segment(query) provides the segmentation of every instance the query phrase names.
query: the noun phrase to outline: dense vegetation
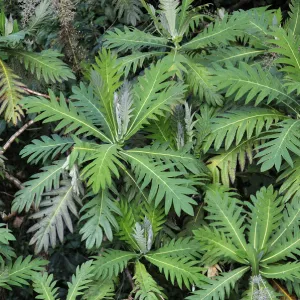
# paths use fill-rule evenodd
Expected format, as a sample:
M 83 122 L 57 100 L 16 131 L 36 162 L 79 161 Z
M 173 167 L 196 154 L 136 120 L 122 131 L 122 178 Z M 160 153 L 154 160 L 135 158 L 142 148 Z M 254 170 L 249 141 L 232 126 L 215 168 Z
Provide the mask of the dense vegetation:
M 193 0 L 115 0 L 111 1 L 35 0 L 0 1 L 0 129 L 2 144 L 0 151 L 0 205 L 2 220 L 0 224 L 0 299 L 76 300 L 127 299 L 159 300 L 164 299 L 239 299 L 250 300 L 300 298 L 300 124 L 300 0 L 283 3 L 279 1 L 216 1 L 212 4 Z

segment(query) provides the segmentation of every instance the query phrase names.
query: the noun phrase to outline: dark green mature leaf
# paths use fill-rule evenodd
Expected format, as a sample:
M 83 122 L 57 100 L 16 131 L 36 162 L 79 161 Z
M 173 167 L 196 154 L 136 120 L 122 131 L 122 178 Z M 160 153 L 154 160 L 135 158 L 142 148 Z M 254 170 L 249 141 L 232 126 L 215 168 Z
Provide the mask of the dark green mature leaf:
M 113 228 L 118 230 L 119 226 L 116 220 L 114 215 L 122 215 L 120 210 L 113 199 L 108 190 L 102 190 L 85 204 L 82 208 L 80 212 L 82 215 L 79 221 L 84 224 L 79 232 L 82 236 L 82 240 L 86 240 L 86 247 L 89 249 L 94 248 L 92 247 L 100 248 L 103 238 L 104 234 L 111 242 L 113 238 Z
M 219 300 L 226 299 L 229 295 L 231 290 L 235 285 L 238 280 L 249 270 L 249 267 L 242 267 L 227 273 L 223 273 L 219 276 L 210 281 L 209 284 L 205 284 L 200 286 L 201 290 L 196 291 L 190 296 L 186 298 L 187 300 L 212 299 Z
M 21 212 L 24 208 L 27 212 L 30 208 L 33 203 L 37 208 L 40 203 L 42 194 L 46 191 L 50 191 L 52 188 L 57 189 L 59 186 L 60 179 L 63 172 L 64 172 L 64 168 L 65 160 L 61 160 L 53 163 L 53 165 L 47 166 L 41 169 L 43 172 L 33 175 L 30 180 L 24 183 L 24 188 L 16 193 L 14 201 L 13 200 L 12 210 Z
M 71 148 L 74 143 L 73 139 L 68 137 L 62 137 L 54 133 L 51 137 L 47 136 L 41 136 L 40 140 L 34 139 L 31 143 L 27 145 L 21 150 L 20 154 L 22 158 L 28 157 L 27 162 L 37 164 L 42 160 L 43 164 L 49 158 L 54 159 L 57 155 L 62 154 L 66 152 Z
M 293 166 L 293 161 L 291 157 L 291 152 L 299 156 L 300 154 L 300 120 L 287 119 L 277 124 L 277 128 L 271 130 L 265 135 L 259 138 L 264 140 L 271 139 L 267 142 L 262 144 L 256 148 L 260 152 L 255 156 L 259 159 L 258 163 L 262 164 L 261 171 L 265 171 L 271 169 L 274 165 L 277 171 L 279 171 L 284 159 L 292 168 Z
M 168 164 L 164 165 L 151 161 L 143 156 L 136 154 L 125 152 L 121 152 L 122 156 L 130 161 L 133 171 L 138 179 L 138 184 L 142 183 L 141 188 L 144 189 L 151 182 L 151 187 L 149 195 L 149 201 L 155 198 L 155 204 L 158 205 L 164 198 L 165 206 L 165 212 L 167 213 L 173 205 L 177 215 L 180 215 L 181 211 L 182 210 L 191 215 L 193 215 L 193 209 L 192 204 L 197 204 L 191 197 L 187 196 L 195 193 L 195 190 L 190 187 L 191 181 L 184 178 L 180 178 L 183 172 L 171 171 L 167 170 L 174 168 L 174 164 Z

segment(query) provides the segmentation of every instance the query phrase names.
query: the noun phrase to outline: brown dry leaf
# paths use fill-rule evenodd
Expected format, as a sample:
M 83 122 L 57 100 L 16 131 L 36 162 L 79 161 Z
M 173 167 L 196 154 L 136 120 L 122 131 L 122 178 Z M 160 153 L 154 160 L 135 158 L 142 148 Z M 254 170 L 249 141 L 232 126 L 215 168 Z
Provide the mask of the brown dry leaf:
M 20 227 L 22 224 L 24 220 L 24 217 L 15 216 L 17 217 L 14 219 L 13 226 L 15 228 L 20 228 Z
M 220 272 L 222 271 L 219 265 L 217 264 L 214 265 L 209 267 L 208 268 L 207 273 L 207 277 L 210 278 L 212 278 L 219 275 L 219 271 Z

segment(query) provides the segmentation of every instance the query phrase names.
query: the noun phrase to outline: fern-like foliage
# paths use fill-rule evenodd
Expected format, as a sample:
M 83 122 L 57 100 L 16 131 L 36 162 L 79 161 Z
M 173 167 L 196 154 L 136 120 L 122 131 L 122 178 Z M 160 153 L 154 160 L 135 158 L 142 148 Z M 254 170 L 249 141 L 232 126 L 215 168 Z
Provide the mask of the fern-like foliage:
M 263 171 L 268 170 L 274 166 L 278 172 L 282 164 L 283 159 L 291 166 L 293 166 L 293 161 L 291 156 L 291 152 L 297 155 L 300 155 L 300 145 L 299 124 L 300 124 L 299 120 L 287 119 L 277 124 L 279 127 L 270 130 L 266 136 L 261 137 L 261 139 L 270 139 L 268 142 L 261 145 L 256 148 L 261 151 L 255 157 L 260 158 L 258 162 L 262 164 L 261 169 Z
M 28 285 L 30 280 L 39 272 L 43 270 L 43 268 L 48 262 L 44 260 L 37 258 L 32 260 L 32 256 L 28 256 L 23 259 L 23 257 L 18 257 L 14 263 L 10 262 L 5 266 L 1 266 L 0 282 L 0 286 L 7 289 L 11 290 L 11 286 L 17 286 Z
M 85 290 L 88 288 L 88 284 L 93 281 L 92 280 L 94 269 L 92 260 L 89 260 L 76 268 L 76 273 L 72 277 L 72 278 L 71 282 L 68 282 L 68 288 L 67 300 L 76 300 L 78 296 L 83 295 Z
M 37 274 L 37 275 L 33 277 L 33 287 L 38 296 L 36 296 L 36 299 L 57 300 L 58 292 L 57 294 L 58 289 L 59 288 L 55 287 L 56 283 L 57 282 L 53 280 L 53 275 L 46 272 L 42 274 Z
M 61 182 L 61 185 L 59 189 L 44 193 L 45 199 L 41 202 L 40 206 L 42 209 L 31 216 L 32 219 L 36 219 L 40 220 L 27 231 L 30 232 L 36 232 L 30 241 L 30 244 L 35 244 L 35 250 L 38 254 L 43 248 L 46 252 L 50 244 L 55 248 L 57 236 L 62 243 L 64 235 L 64 228 L 63 224 L 65 224 L 69 231 L 73 232 L 73 227 L 70 212 L 77 216 L 77 211 L 75 202 L 82 203 L 78 195 L 77 195 L 71 182 L 69 181 Z
M 104 235 L 112 242 L 113 236 L 113 228 L 118 230 L 119 226 L 114 215 L 115 214 L 121 215 L 120 209 L 118 208 L 108 190 L 102 190 L 84 205 L 81 210 L 81 215 L 80 222 L 85 223 L 80 230 L 80 234 L 82 234 L 82 239 L 86 241 L 86 247 L 89 249 L 95 246 L 99 248 L 101 245 Z
M 105 279 L 107 280 L 95 280 L 91 283 L 89 285 L 89 289 L 84 292 L 83 299 L 90 300 L 100 300 L 104 299 L 106 300 L 110 300 L 114 299 L 114 284 L 113 280 L 109 279 Z
M 31 142 L 31 144 L 26 145 L 19 154 L 23 157 L 28 157 L 27 162 L 36 164 L 41 161 L 45 163 L 49 157 L 52 161 L 57 155 L 67 152 L 71 148 L 74 143 L 73 139 L 66 137 L 62 137 L 56 134 L 55 134 L 50 137 L 46 136 L 43 136 L 40 138 L 41 140 L 36 139 Z
M 19 102 L 25 93 L 23 89 L 24 85 L 20 82 L 20 78 L 15 74 L 12 71 L 1 59 L 0 61 L 0 82 L 1 90 L 0 94 L 1 104 L 0 113 L 4 112 L 4 116 L 7 122 L 12 121 L 15 125 L 19 121 L 24 114 Z
M 203 275 L 201 277 L 201 270 L 197 265 L 196 267 L 197 261 L 192 260 L 188 257 L 180 257 L 162 256 L 162 257 L 154 255 L 145 255 L 146 259 L 150 262 L 155 265 L 159 268 L 160 272 L 164 273 L 166 279 L 170 279 L 171 283 L 174 284 L 176 279 L 176 281 L 181 289 L 183 283 L 188 288 L 190 288 L 192 284 L 198 283 L 202 280 L 206 281 Z
M 142 10 L 141 9 L 141 4 L 139 1 L 135 0 L 114 0 L 113 3 L 118 14 L 118 18 L 120 19 L 124 17 L 126 23 L 131 25 L 136 26 L 137 22 L 139 22 L 143 14 Z
M 151 188 L 149 196 L 149 200 L 155 199 L 156 206 L 158 205 L 165 195 L 165 208 L 166 214 L 170 209 L 173 204 L 175 211 L 179 216 L 181 210 L 193 215 L 193 210 L 191 205 L 196 203 L 188 196 L 194 193 L 193 189 L 185 185 L 189 181 L 185 179 L 175 178 L 180 176 L 182 172 L 173 172 L 172 178 L 170 172 L 166 172 L 166 170 L 173 167 L 173 164 L 159 165 L 158 163 L 152 162 L 140 155 L 131 153 L 123 152 L 122 155 L 129 160 L 133 168 L 134 173 L 136 173 L 139 179 L 139 181 L 143 179 L 143 183 L 141 187 L 143 188 L 151 182 Z
M 217 280 L 211 280 L 208 284 L 204 285 L 201 286 L 201 290 L 198 290 L 195 292 L 190 296 L 186 298 L 187 300 L 206 299 L 204 298 L 211 299 L 224 299 L 229 296 L 229 291 L 233 288 L 236 283 L 243 275 L 248 269 L 248 267 L 242 267 L 227 273 L 225 273 L 221 276 L 218 277 Z
M 94 262 L 95 275 L 97 279 L 110 278 L 116 276 L 121 272 L 122 272 L 127 265 L 129 261 L 130 260 L 138 257 L 138 255 L 132 252 L 117 250 L 107 250 L 106 252 L 102 253 L 102 255 L 96 258 Z
M 295 36 L 300 34 L 300 18 L 299 20 L 300 12 L 300 5 L 299 1 L 295 0 L 292 0 L 289 5 L 290 11 L 288 12 L 289 16 L 289 19 L 287 24 L 289 29 L 290 29 L 291 33 Z
M 162 298 L 160 297 L 166 297 L 163 293 L 161 287 L 154 281 L 152 277 L 147 271 L 145 267 L 142 263 L 138 262 L 135 265 L 135 275 L 133 279 L 135 280 L 135 284 L 136 286 L 134 291 L 135 295 L 135 299 L 154 300 L 158 300 Z
M 47 21 L 52 12 L 51 5 L 51 1 L 47 0 L 42 0 L 36 7 L 34 13 L 23 30 L 19 30 L 18 25 L 16 20 L 6 18 L 2 10 L 1 17 L 0 42 L 1 57 L 0 60 L 0 82 L 1 90 L 0 97 L 2 104 L 1 103 L 0 113 L 4 113 L 4 117 L 6 121 L 15 124 L 23 117 L 24 113 L 19 102 L 25 93 L 24 91 L 25 85 L 21 83 L 21 79 L 8 66 L 13 59 L 17 59 L 24 64 L 25 70 L 29 70 L 33 74 L 39 79 L 43 78 L 47 82 L 61 82 L 64 80 L 75 79 L 74 75 L 67 65 L 60 60 L 60 54 L 51 50 L 45 50 L 41 52 L 31 52 L 23 49 L 22 43 L 27 36 L 32 37 L 40 27 Z
M 235 146 L 239 145 L 243 138 L 246 136 L 248 140 L 254 136 L 258 137 L 263 130 L 269 130 L 271 125 L 284 117 L 284 115 L 278 111 L 260 108 L 246 108 L 230 111 L 219 115 L 215 118 L 212 119 L 211 133 L 209 135 L 204 146 L 204 151 L 208 150 L 213 143 L 214 145 L 214 149 L 218 151 L 224 142 L 225 150 L 227 150 L 231 147 L 235 139 Z
M 39 81 L 42 77 L 46 83 L 51 82 L 62 82 L 63 80 L 74 79 L 76 78 L 66 64 L 58 58 L 62 56 L 61 54 L 51 50 L 45 50 L 39 53 L 32 52 L 32 53 L 24 51 L 18 50 L 13 50 L 9 52 L 9 53 L 19 60 L 24 66 L 26 70 L 30 70 L 31 73 L 36 75 L 36 76 Z
M 278 182 L 281 182 L 281 184 L 279 192 L 283 194 L 283 198 L 284 202 L 286 202 L 295 198 L 298 198 L 299 194 L 299 189 L 298 189 L 300 177 L 299 178 L 300 172 L 300 162 L 298 157 L 294 162 L 292 169 L 287 163 L 283 165 L 282 170 L 283 171 L 278 178 Z
M 56 161 L 53 165 L 44 167 L 41 169 L 43 172 L 33 175 L 31 180 L 28 181 L 24 184 L 25 188 L 17 192 L 15 198 L 13 202 L 12 211 L 21 211 L 24 209 L 29 210 L 33 203 L 37 208 L 40 203 L 42 194 L 46 191 L 49 192 L 52 188 L 56 189 L 59 187 L 59 183 L 61 176 L 64 171 L 64 166 L 65 160 Z

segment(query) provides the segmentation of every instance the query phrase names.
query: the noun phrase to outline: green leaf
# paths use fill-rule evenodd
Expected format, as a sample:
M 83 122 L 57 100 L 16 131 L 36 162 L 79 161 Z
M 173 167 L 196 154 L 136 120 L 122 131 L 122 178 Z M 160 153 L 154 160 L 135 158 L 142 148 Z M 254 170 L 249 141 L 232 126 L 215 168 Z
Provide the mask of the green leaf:
M 293 167 L 290 167 L 290 165 L 286 163 L 282 166 L 282 172 L 278 178 L 277 177 L 277 182 L 281 182 L 279 193 L 284 195 L 283 196 L 283 201 L 286 202 L 290 201 L 292 199 L 298 198 L 300 195 L 300 188 L 299 190 L 300 182 L 300 160 L 298 156 L 293 162 Z
M 269 266 L 267 268 L 263 268 L 259 271 L 264 277 L 269 278 L 273 278 L 287 280 L 292 280 L 295 278 L 299 278 L 300 274 L 300 263 L 296 262 L 291 262 L 293 263 L 288 263 L 279 265 Z
M 186 237 L 186 238 L 173 239 L 165 245 L 158 249 L 158 250 L 151 252 L 151 256 L 156 257 L 166 256 L 175 257 L 188 257 L 190 258 L 199 257 L 199 252 L 203 250 L 199 247 L 199 243 L 195 240 L 190 237 Z
M 117 166 L 122 164 L 118 159 L 118 154 L 119 146 L 115 144 L 102 144 L 98 145 L 93 143 L 83 142 L 78 139 L 75 140 L 76 143 L 73 149 L 72 154 L 73 159 L 78 158 L 78 162 L 80 165 L 85 164 L 85 166 L 81 172 L 81 177 L 85 180 L 87 180 L 87 186 L 91 186 L 95 194 L 101 189 L 111 186 L 112 182 L 112 175 L 113 173 L 118 179 L 119 173 Z
M 285 103 L 289 108 L 291 103 L 298 105 L 296 101 L 286 91 L 284 86 L 277 77 L 271 74 L 271 72 L 267 72 L 258 64 L 250 66 L 243 62 L 239 62 L 239 66 L 235 67 L 229 64 L 226 68 L 221 68 L 216 65 L 215 68 L 216 69 L 213 84 L 218 87 L 218 90 L 228 89 L 225 96 L 228 97 L 235 95 L 234 101 L 243 100 L 246 104 L 255 99 L 255 107 L 263 101 L 268 104 L 275 100 L 278 103 Z
M 39 207 L 40 202 L 42 194 L 46 191 L 52 190 L 52 188 L 56 189 L 59 187 L 59 183 L 61 176 L 64 171 L 65 160 L 61 160 L 53 163 L 53 165 L 47 166 L 41 169 L 43 172 L 33 175 L 30 180 L 24 183 L 24 188 L 16 193 L 15 196 L 12 207 L 12 211 L 16 211 L 21 212 L 25 208 L 26 211 L 28 211 L 33 203 L 35 207 Z
M 216 87 L 212 82 L 213 73 L 206 67 L 198 63 L 196 59 L 193 59 L 189 57 L 185 57 L 181 56 L 182 62 L 186 67 L 187 81 L 194 95 L 199 97 L 201 102 L 205 101 L 206 102 L 214 106 L 220 106 L 223 104 L 223 100 L 222 96 L 217 91 Z
M 140 21 L 143 14 L 141 7 L 142 6 L 139 0 L 113 0 L 113 5 L 120 21 L 123 16 L 126 24 L 130 24 L 134 26 L 136 26 L 139 21 Z
M 213 279 L 215 280 L 210 280 L 210 284 L 201 285 L 201 290 L 196 291 L 190 296 L 185 299 L 190 300 L 197 300 L 202 299 L 200 300 L 208 299 L 221 300 L 229 297 L 230 292 L 234 287 L 236 283 L 249 269 L 249 267 L 242 267 L 227 273 L 222 273 L 222 276 L 218 276 Z
M 265 248 L 268 244 L 270 238 L 273 233 L 278 227 L 282 221 L 282 211 L 284 207 L 282 204 L 282 197 L 278 197 L 277 191 L 274 191 L 272 184 L 268 188 L 262 187 L 256 194 L 256 196 L 251 195 L 251 199 L 253 204 L 247 203 L 251 211 L 251 224 L 249 234 L 250 242 L 256 251 L 259 252 Z
M 206 140 L 204 147 L 204 152 L 208 151 L 212 144 L 214 144 L 214 149 L 218 151 L 224 142 L 225 150 L 227 150 L 231 147 L 235 139 L 235 146 L 239 145 L 246 134 L 248 140 L 254 136 L 258 137 L 263 129 L 269 130 L 270 126 L 285 117 L 283 114 L 275 110 L 262 108 L 258 108 L 246 107 L 247 108 L 235 109 L 219 114 L 211 120 L 212 124 L 210 133 Z
M 289 19 L 287 24 L 289 29 L 290 29 L 292 34 L 295 36 L 300 34 L 300 2 L 297 0 L 292 0 L 289 5 L 290 11 L 288 12 L 289 16 Z
M 51 273 L 50 275 L 46 272 L 42 274 L 36 274 L 33 278 L 33 286 L 34 290 L 38 295 L 34 298 L 36 299 L 49 300 L 57 300 L 58 298 L 58 287 L 55 287 L 57 281 L 53 281 L 53 276 Z
M 94 266 L 96 279 L 100 279 L 111 278 L 114 276 L 116 276 L 121 272 L 122 272 L 127 265 L 130 260 L 138 257 L 138 255 L 132 252 L 118 250 L 110 249 L 108 250 L 107 250 L 99 256 L 95 257 Z
M 245 228 L 244 223 L 245 216 L 243 208 L 236 204 L 238 200 L 232 197 L 231 193 L 227 192 L 222 192 L 221 188 L 216 186 L 216 188 L 209 186 L 207 190 L 205 200 L 208 205 L 204 208 L 210 213 L 207 218 L 207 219 L 211 220 L 210 226 L 217 226 L 218 230 L 224 233 L 228 237 L 232 239 L 232 241 L 239 250 L 247 252 L 247 245 L 244 234 Z
M 187 179 L 178 177 L 183 173 L 174 171 L 166 171 L 174 166 L 174 164 L 170 164 L 162 165 L 156 162 L 152 162 L 141 155 L 125 152 L 121 152 L 122 156 L 129 160 L 132 166 L 133 171 L 137 177 L 139 185 L 142 181 L 141 189 L 144 189 L 151 182 L 151 186 L 149 196 L 149 201 L 155 198 L 155 205 L 158 205 L 165 197 L 165 212 L 168 213 L 172 205 L 173 205 L 177 215 L 180 215 L 181 210 L 193 216 L 193 209 L 192 204 L 197 204 L 194 200 L 188 196 L 196 192 L 190 186 L 191 181 Z
M 201 281 L 206 281 L 206 277 L 201 274 L 201 268 L 197 266 L 198 262 L 193 260 L 189 257 L 181 257 L 163 256 L 151 255 L 149 254 L 144 256 L 149 262 L 157 266 L 160 272 L 164 274 L 167 280 L 171 279 L 170 280 L 173 285 L 175 285 L 175 279 L 182 290 L 182 283 L 190 290 L 191 285 L 198 283 Z
M 253 149 L 258 143 L 255 137 L 249 140 L 245 140 L 241 142 L 238 146 L 231 147 L 228 151 L 222 150 L 218 151 L 217 155 L 212 157 L 207 161 L 208 167 L 212 173 L 213 177 L 213 182 L 218 183 L 222 182 L 226 186 L 230 186 L 230 182 L 234 184 L 236 177 L 237 169 L 238 165 L 241 171 L 245 170 L 246 163 L 248 159 L 250 165 L 253 161 Z
M 222 48 L 211 51 L 211 54 L 207 56 L 206 57 L 205 59 L 212 63 L 217 63 L 221 65 L 222 65 L 230 63 L 235 66 L 238 62 L 242 61 L 247 62 L 260 55 L 262 55 L 266 52 L 263 50 L 259 50 L 248 47 L 230 47 L 226 48 Z
M 41 160 L 44 164 L 48 158 L 52 160 L 58 155 L 67 152 L 71 148 L 74 143 L 73 139 L 68 137 L 62 137 L 54 133 L 51 137 L 47 136 L 41 136 L 41 140 L 35 139 L 29 144 L 27 145 L 21 150 L 20 154 L 22 158 L 28 157 L 27 163 L 38 164 Z
M 88 289 L 89 285 L 88 284 L 92 282 L 92 279 L 94 271 L 93 261 L 89 260 L 76 268 L 76 274 L 72 276 L 72 281 L 67 283 L 69 288 L 67 296 L 67 300 L 76 300 L 78 296 L 82 295 L 84 294 L 84 290 Z
M 300 120 L 287 119 L 277 124 L 277 128 L 271 130 L 265 135 L 260 138 L 264 140 L 266 139 L 270 139 L 268 142 L 264 143 L 256 148 L 260 152 L 254 158 L 260 158 L 258 162 L 260 164 L 262 164 L 261 169 L 262 172 L 271 169 L 274 165 L 277 171 L 279 171 L 283 160 L 285 160 L 293 168 L 293 161 L 290 152 L 294 153 L 299 156 L 300 154 L 300 134 L 299 130 L 300 126 Z
M 33 277 L 42 271 L 44 266 L 48 264 L 48 261 L 37 258 L 32 260 L 32 256 L 28 256 L 23 259 L 23 257 L 18 257 L 14 263 L 10 262 L 5 266 L 1 268 L 0 275 L 0 286 L 7 289 L 11 290 L 11 286 L 16 286 L 20 287 L 23 285 L 29 285 L 29 280 L 32 280 Z
M 20 78 L 14 74 L 12 70 L 0 59 L 0 91 L 1 103 L 0 114 L 4 113 L 4 119 L 8 122 L 12 121 L 15 125 L 21 118 L 24 114 L 22 109 L 20 105 L 20 100 L 25 93 L 23 89 L 25 86 L 19 80 Z
M 121 85 L 122 83 L 120 80 L 122 74 L 117 61 L 117 56 L 108 51 L 103 48 L 101 53 L 99 51 L 99 57 L 95 57 L 96 62 L 97 63 L 93 65 L 93 69 L 90 76 L 91 84 L 94 90 L 95 95 L 100 98 L 100 107 L 105 117 L 104 118 L 109 125 L 110 131 L 115 138 L 117 135 L 117 124 L 115 118 L 114 94 Z
M 277 28 L 273 34 L 275 39 L 268 41 L 275 46 L 268 51 L 282 55 L 274 61 L 275 63 L 283 65 L 281 71 L 285 72 L 290 75 L 293 79 L 297 81 L 300 74 L 300 57 L 299 50 L 300 42 L 299 38 L 295 37 L 291 31 L 286 32 L 283 28 Z
M 198 246 L 201 251 L 205 251 L 204 256 L 203 254 L 202 260 L 207 264 L 212 265 L 222 259 L 222 260 L 227 259 L 239 262 L 244 264 L 245 260 L 239 256 L 239 250 L 233 243 L 230 238 L 227 238 L 224 232 L 220 231 L 215 228 L 210 228 L 204 225 L 203 227 L 193 231 L 196 241 L 197 239 L 200 243 Z
M 85 115 L 88 120 L 92 121 L 93 125 L 100 126 L 103 131 L 110 139 L 114 139 L 113 129 L 109 123 L 105 115 L 102 111 L 103 107 L 100 105 L 98 97 L 97 98 L 93 87 L 91 84 L 87 87 L 81 82 L 79 87 L 75 86 L 72 89 L 73 94 L 71 95 L 70 99 L 73 99 L 72 104 L 84 115 Z
M 77 113 L 76 107 L 70 102 L 68 108 L 67 103 L 62 93 L 60 94 L 60 98 L 59 102 L 53 92 L 49 89 L 50 101 L 42 97 L 33 97 L 33 96 L 24 98 L 22 102 L 29 113 L 36 113 L 40 114 L 34 119 L 37 121 L 43 120 L 44 123 L 59 121 L 59 124 L 56 126 L 55 131 L 61 130 L 62 128 L 66 127 L 65 134 L 76 130 L 75 135 L 84 134 L 92 135 L 104 141 L 111 143 L 111 140 L 106 136 L 85 117 L 84 115 Z
M 245 25 L 245 20 L 242 18 L 234 18 L 233 16 L 229 17 L 227 15 L 221 20 L 217 20 L 214 24 L 210 24 L 206 29 L 191 40 L 183 45 L 180 49 L 187 50 L 193 50 L 206 47 L 211 45 L 218 46 L 223 44 L 227 44 L 232 41 L 234 41 L 236 37 L 240 35 L 239 30 L 243 29 Z
M 152 64 L 149 69 L 145 69 L 145 75 L 138 78 L 138 82 L 134 86 L 134 93 L 136 96 L 136 100 L 134 103 L 135 111 L 134 109 L 132 120 L 129 127 L 128 132 L 125 138 L 128 138 L 134 134 L 146 124 L 149 124 L 149 120 L 152 119 L 156 120 L 158 116 L 163 116 L 165 111 L 171 111 L 170 105 L 179 103 L 182 99 L 185 92 L 185 86 L 180 83 L 168 80 L 174 73 L 170 70 L 170 58 L 168 57 L 157 62 L 156 65 Z
M 163 289 L 154 281 L 152 277 L 147 271 L 145 267 L 142 263 L 138 262 L 136 262 L 135 267 L 135 274 L 133 278 L 135 283 L 135 288 L 133 292 L 135 293 L 135 299 L 152 300 L 159 300 L 163 298 L 161 297 L 167 297 L 162 293 Z
M 123 31 L 117 28 L 114 29 L 114 31 L 110 31 L 104 36 L 105 41 L 104 46 L 108 48 L 113 49 L 117 48 L 119 52 L 124 50 L 126 51 L 130 50 L 134 52 L 138 51 L 146 47 L 157 48 L 162 48 L 166 46 L 168 42 L 167 38 L 161 37 L 157 37 L 149 33 L 144 32 L 139 30 L 135 28 L 129 28 L 125 26 Z
M 133 206 L 129 205 L 127 201 L 121 200 L 119 204 L 119 207 L 122 215 L 117 217 L 117 222 L 119 226 L 119 230 L 116 235 L 118 236 L 121 241 L 124 241 L 135 250 L 139 250 L 139 247 L 136 241 L 133 236 L 134 231 L 134 227 L 138 220 L 136 220 L 135 216 L 133 213 Z
M 168 164 L 169 163 L 175 163 L 177 167 L 181 170 L 185 171 L 190 171 L 195 174 L 199 174 L 203 170 L 203 166 L 201 164 L 199 160 L 198 160 L 192 155 L 188 153 L 189 149 L 181 149 L 176 151 L 169 149 L 168 143 L 162 144 L 156 142 L 150 146 L 148 146 L 141 148 L 134 148 L 126 151 L 126 153 L 131 153 L 140 155 L 144 155 L 159 162 Z
M 30 70 L 31 73 L 36 75 L 36 76 L 39 81 L 42 77 L 46 83 L 53 82 L 61 82 L 64 80 L 75 79 L 74 75 L 67 65 L 61 60 L 58 58 L 62 55 L 52 50 L 45 50 L 39 53 L 35 52 L 31 52 L 19 50 L 10 50 L 9 53 L 20 60 L 20 62 L 24 64 L 26 70 Z
M 90 300 L 109 300 L 107 299 L 113 300 L 114 298 L 114 284 L 113 280 L 109 279 L 104 279 L 106 280 L 101 280 L 95 281 L 94 279 L 93 283 L 90 283 L 89 286 L 88 290 L 84 292 L 83 299 Z
M 100 248 L 103 238 L 103 232 L 108 239 L 108 240 L 112 241 L 113 237 L 112 228 L 118 229 L 119 227 L 114 215 L 121 215 L 121 212 L 114 202 L 113 198 L 110 194 L 108 190 L 102 190 L 85 204 L 82 208 L 80 212 L 82 215 L 80 221 L 83 225 L 79 232 L 82 236 L 82 240 L 85 240 L 86 246 L 88 250 L 94 247 Z
M 141 52 L 135 51 L 135 52 L 129 55 L 127 55 L 123 57 L 118 58 L 118 62 L 120 66 L 124 73 L 124 76 L 127 78 L 131 70 L 134 73 L 136 73 L 137 69 L 143 67 L 145 60 L 149 60 L 157 56 L 163 56 L 167 53 L 163 52 L 153 51 Z
M 40 206 L 40 207 L 44 208 L 34 213 L 30 218 L 39 220 L 36 224 L 29 228 L 28 232 L 35 232 L 29 243 L 30 245 L 35 244 L 35 252 L 38 253 L 43 249 L 47 251 L 50 243 L 53 249 L 56 245 L 57 234 L 60 242 L 63 242 L 64 236 L 64 223 L 71 233 L 73 230 L 73 226 L 71 217 L 69 212 L 71 211 L 73 215 L 78 216 L 75 201 L 81 204 L 81 201 L 79 197 L 75 192 L 72 183 L 68 180 L 61 182 L 61 188 L 43 194 L 51 197 L 45 197 Z

